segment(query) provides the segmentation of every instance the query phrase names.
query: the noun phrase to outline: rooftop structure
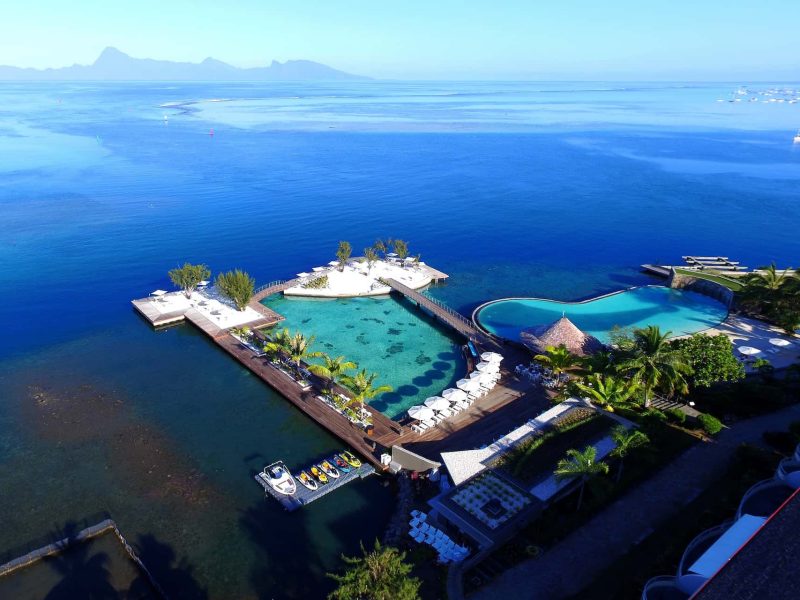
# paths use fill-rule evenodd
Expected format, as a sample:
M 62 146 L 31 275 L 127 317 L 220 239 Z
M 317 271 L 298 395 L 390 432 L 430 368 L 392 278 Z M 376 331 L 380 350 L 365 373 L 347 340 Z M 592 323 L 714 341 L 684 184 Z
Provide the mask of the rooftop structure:
M 536 353 L 544 353 L 547 347 L 555 347 L 564 346 L 571 352 L 579 356 L 583 356 L 597 352 L 603 349 L 603 344 L 594 337 L 583 332 L 570 321 L 566 316 L 562 317 L 549 325 L 540 326 L 523 330 L 520 336 L 523 344 Z

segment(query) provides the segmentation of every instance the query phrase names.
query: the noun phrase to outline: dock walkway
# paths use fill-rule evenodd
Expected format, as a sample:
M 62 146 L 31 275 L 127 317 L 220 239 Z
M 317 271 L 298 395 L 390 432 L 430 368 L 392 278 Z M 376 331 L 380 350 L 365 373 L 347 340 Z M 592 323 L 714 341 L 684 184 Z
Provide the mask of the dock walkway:
M 433 299 L 393 279 L 385 279 L 386 284 L 394 291 L 404 296 L 426 310 L 438 319 L 451 327 L 468 339 L 485 346 L 496 346 L 495 342 L 482 332 L 467 318 L 456 311 Z
M 319 484 L 316 490 L 310 490 L 298 482 L 296 492 L 290 496 L 278 493 L 264 480 L 261 473 L 257 473 L 254 477 L 267 493 L 283 505 L 286 510 L 293 511 L 313 502 L 344 485 L 357 479 L 363 479 L 375 473 L 375 467 L 363 463 L 358 469 L 354 469 L 347 473 L 341 473 L 337 479 L 329 478 L 329 484 Z

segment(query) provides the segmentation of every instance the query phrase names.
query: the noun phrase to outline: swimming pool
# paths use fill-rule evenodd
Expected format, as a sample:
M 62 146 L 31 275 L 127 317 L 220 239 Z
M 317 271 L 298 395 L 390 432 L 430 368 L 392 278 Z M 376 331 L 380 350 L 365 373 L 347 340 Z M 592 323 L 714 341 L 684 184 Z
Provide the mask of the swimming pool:
M 656 325 L 673 336 L 690 334 L 716 326 L 727 317 L 727 309 L 722 303 L 698 293 L 659 286 L 645 286 L 630 289 L 582 302 L 563 302 L 534 298 L 506 299 L 488 303 L 477 309 L 474 315 L 475 322 L 487 331 L 504 338 L 516 341 L 523 329 L 554 322 L 564 314 L 580 329 L 605 343 L 609 343 L 609 333 L 614 327 L 635 328 Z
M 421 403 L 427 397 L 437 395 L 464 376 L 466 365 L 460 346 L 463 342 L 407 300 L 388 296 L 371 298 L 327 299 L 292 297 L 275 294 L 262 302 L 286 318 L 278 327 L 287 327 L 292 331 L 301 331 L 307 336 L 317 336 L 312 348 L 334 356 L 343 355 L 363 368 L 378 374 L 377 385 L 389 384 L 393 389 L 370 402 L 370 406 L 391 418 L 403 417 L 410 406 Z

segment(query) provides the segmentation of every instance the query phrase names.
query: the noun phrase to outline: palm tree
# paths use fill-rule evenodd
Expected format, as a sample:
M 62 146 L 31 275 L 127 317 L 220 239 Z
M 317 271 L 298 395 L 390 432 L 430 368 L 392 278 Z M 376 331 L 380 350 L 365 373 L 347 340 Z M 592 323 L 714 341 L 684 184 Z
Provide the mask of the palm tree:
M 364 249 L 364 255 L 368 268 L 368 274 L 372 268 L 379 258 L 377 253 L 372 247 Z
M 263 346 L 263 350 L 271 357 L 278 357 L 288 355 L 291 338 L 291 334 L 287 328 L 283 328 L 275 333 Z
M 373 245 L 372 248 L 376 253 L 380 253 L 385 260 L 389 244 L 387 244 L 383 239 L 377 239 Z
M 629 430 L 624 425 L 617 425 L 612 431 L 611 437 L 615 444 L 615 448 L 610 455 L 619 459 L 619 467 L 617 471 L 616 481 L 619 482 L 622 475 L 624 458 L 631 450 L 649 443 L 649 437 L 643 432 L 637 429 Z
M 580 358 L 580 362 L 581 372 L 587 373 L 604 374 L 609 374 L 614 372 L 613 355 L 610 351 L 601 350 Z
M 333 384 L 341 381 L 347 374 L 347 372 L 357 368 L 356 362 L 346 361 L 344 356 L 340 356 L 333 358 L 326 354 L 322 354 L 323 364 L 321 365 L 314 364 L 309 366 L 309 370 L 316 375 L 322 377 L 327 380 L 327 391 L 331 396 Z
M 302 333 L 298 331 L 290 338 L 287 350 L 288 357 L 293 361 L 295 369 L 299 372 L 301 361 L 307 358 L 315 358 L 320 356 L 322 352 L 311 351 L 310 348 L 316 337 L 314 335 L 307 339 Z
M 346 376 L 342 377 L 342 383 L 353 395 L 352 403 L 358 403 L 361 411 L 363 411 L 365 403 L 370 400 L 381 394 L 392 391 L 392 387 L 387 385 L 376 387 L 373 385 L 378 376 L 376 373 L 369 374 L 364 368 L 354 376 Z
M 534 360 L 550 368 L 556 376 L 576 366 L 579 362 L 578 357 L 570 352 L 563 344 L 557 347 L 551 346 L 546 347 L 545 354 L 541 354 L 534 356 Z
M 340 272 L 344 270 L 344 267 L 351 256 L 352 252 L 352 248 L 349 242 L 345 241 L 340 241 L 336 252 L 336 256 L 338 261 L 338 269 Z
M 602 375 L 595 373 L 586 378 L 586 383 L 575 381 L 574 386 L 597 404 L 603 406 L 607 406 L 611 407 L 628 404 L 630 400 L 639 390 L 639 384 L 634 380 L 629 380 L 611 375 Z
M 609 471 L 609 466 L 605 463 L 601 461 L 596 461 L 596 447 L 589 445 L 582 452 L 575 449 L 567 450 L 565 457 L 559 460 L 554 474 L 557 481 L 561 481 L 565 479 L 571 479 L 580 478 L 580 489 L 577 510 L 580 510 L 583 498 L 585 485 L 588 480 L 600 474 L 607 474 Z
M 649 326 L 634 331 L 634 346 L 631 352 L 631 357 L 623 362 L 620 367 L 622 371 L 630 374 L 644 387 L 644 406 L 649 407 L 651 400 L 651 392 L 658 387 L 665 390 L 670 396 L 676 392 L 686 393 L 689 387 L 683 375 L 691 373 L 691 368 L 684 360 L 681 352 L 670 345 L 668 339 L 671 332 L 662 334 L 658 326 Z

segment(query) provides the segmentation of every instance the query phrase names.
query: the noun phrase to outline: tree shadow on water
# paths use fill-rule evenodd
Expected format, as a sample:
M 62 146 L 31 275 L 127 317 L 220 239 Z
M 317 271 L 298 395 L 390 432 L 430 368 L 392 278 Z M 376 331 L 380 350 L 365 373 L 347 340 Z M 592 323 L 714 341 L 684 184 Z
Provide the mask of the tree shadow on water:
M 92 553 L 90 544 L 85 542 L 76 542 L 78 527 L 74 522 L 70 522 L 56 532 L 60 540 L 65 540 L 59 544 L 63 551 L 44 558 L 43 562 L 52 568 L 62 579 L 44 596 L 45 600 L 70 600 L 78 598 L 90 598 L 100 600 L 111 600 L 121 598 L 110 581 L 110 573 L 106 565 L 109 561 L 109 556 L 103 552 Z
M 326 593 L 322 589 L 325 585 L 316 577 L 310 573 L 310 566 L 320 564 L 320 558 L 311 541 L 312 533 L 308 531 L 307 512 L 308 508 L 301 508 L 291 513 L 284 512 L 272 499 L 265 499 L 242 512 L 239 522 L 248 537 L 261 551 L 250 574 L 251 583 L 259 598 L 265 599 L 282 598 L 300 598 L 307 599 L 324 598 Z
M 160 542 L 153 535 L 147 534 L 138 536 L 135 548 L 137 554 L 155 581 L 164 591 L 169 598 L 178 598 L 192 600 L 205 600 L 209 597 L 207 592 L 195 579 L 193 573 L 194 568 L 189 563 L 186 557 L 178 558 L 174 550 L 170 545 Z M 129 597 L 134 598 L 141 597 L 136 594 L 143 590 L 146 582 L 140 580 L 130 587 Z

